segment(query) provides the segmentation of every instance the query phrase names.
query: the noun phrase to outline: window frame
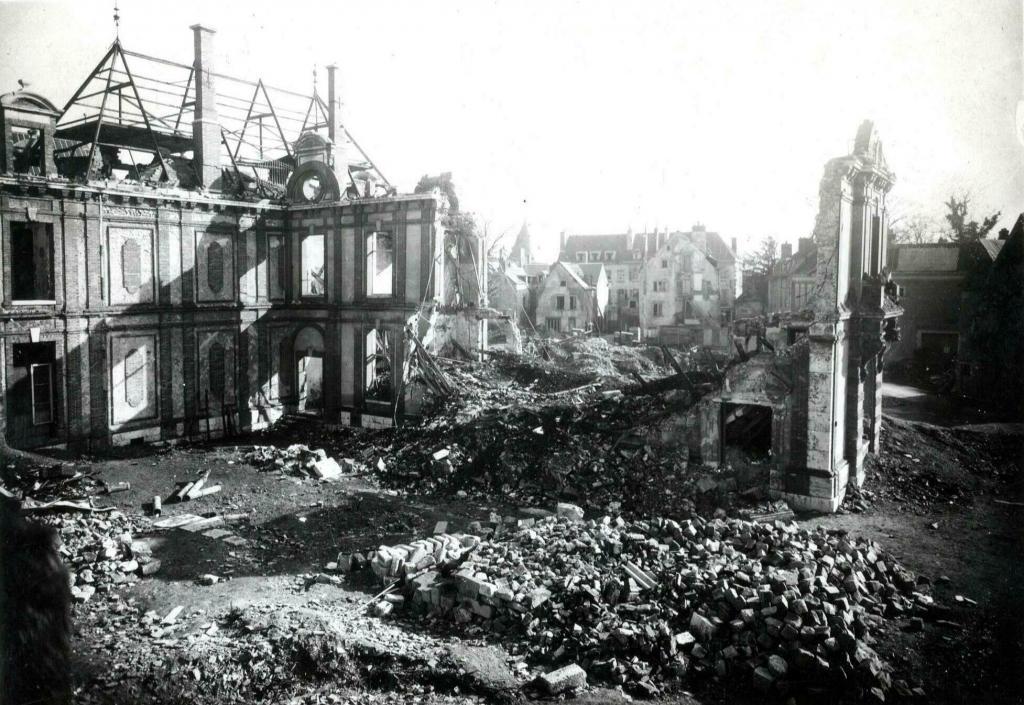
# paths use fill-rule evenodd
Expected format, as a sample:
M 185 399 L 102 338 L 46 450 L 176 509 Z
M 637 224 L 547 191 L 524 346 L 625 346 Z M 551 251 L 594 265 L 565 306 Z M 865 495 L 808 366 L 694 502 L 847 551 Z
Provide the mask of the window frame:
M 14 277 L 10 276 L 9 305 L 14 306 L 39 306 L 56 305 L 58 288 L 56 278 L 56 268 L 54 260 L 57 251 L 55 239 L 56 239 L 54 223 L 49 221 L 31 220 L 6 220 L 5 232 L 12 269 L 16 266 L 14 260 L 14 238 L 15 228 L 22 227 L 34 237 L 33 231 L 35 227 L 42 227 L 48 236 L 49 248 L 49 279 L 52 297 L 28 299 L 16 298 L 15 293 Z
M 389 407 L 395 402 L 397 393 L 395 381 L 395 349 L 393 332 L 379 324 L 364 330 L 363 339 L 363 358 L 361 395 L 365 406 Z M 371 378 L 369 374 L 370 365 L 376 365 L 377 349 L 380 337 L 384 337 L 387 357 L 389 380 L 389 396 L 385 399 L 368 396 L 370 381 L 376 378 L 376 374 Z M 371 333 L 373 337 L 374 348 L 371 361 L 370 342 Z
M 392 299 L 396 298 L 397 282 L 397 240 L 395 232 L 376 227 L 363 236 L 363 295 L 369 299 Z M 392 256 L 389 291 L 384 293 L 374 292 L 372 283 L 375 278 L 377 243 L 377 235 L 387 235 L 391 240 L 391 246 Z M 373 268 L 371 271 L 370 262 L 371 254 L 374 258 Z M 373 239 L 373 247 L 372 252 L 369 246 L 371 238 Z M 370 276 L 372 271 L 375 276 Z
M 43 363 L 29 363 L 29 380 L 31 391 L 31 398 L 32 418 L 33 426 L 38 426 L 49 425 L 55 422 L 53 371 L 54 363 L 50 362 Z M 37 419 L 36 386 L 36 368 L 46 368 L 47 376 L 47 382 L 49 418 L 42 420 Z
M 328 276 L 327 237 L 325 233 L 313 232 L 308 232 L 302 235 L 299 245 L 299 265 L 300 269 L 299 276 L 299 297 L 302 299 L 308 299 L 319 300 L 326 299 L 328 288 Z M 307 293 L 306 289 L 307 277 L 307 270 L 305 264 L 304 257 L 306 249 L 306 242 L 312 238 L 321 238 L 322 242 L 323 286 L 323 293 Z

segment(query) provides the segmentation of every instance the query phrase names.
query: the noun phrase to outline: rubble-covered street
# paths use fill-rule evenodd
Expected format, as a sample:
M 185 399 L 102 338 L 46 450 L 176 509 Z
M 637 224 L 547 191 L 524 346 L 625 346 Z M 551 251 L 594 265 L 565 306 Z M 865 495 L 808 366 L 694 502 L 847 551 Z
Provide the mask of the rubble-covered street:
M 132 447 L 118 457 L 97 457 L 33 469 L 33 481 L 5 487 L 26 492 L 31 513 L 58 528 L 73 582 L 76 703 L 168 702 L 423 703 L 510 702 L 575 695 L 584 702 L 623 702 L 631 698 L 668 702 L 1013 702 L 1020 688 L 1021 614 L 1016 592 L 1021 576 L 1020 437 L 886 419 L 882 453 L 870 466 L 867 483 L 833 516 L 799 516 L 767 500 L 757 467 L 712 469 L 692 463 L 661 434 L 701 391 L 643 393 L 643 382 L 676 374 L 661 348 L 602 349 L 615 366 L 588 371 L 585 350 L 502 358 L 494 363 L 438 362 L 461 393 L 418 426 L 379 430 L 334 429 L 310 419 L 291 417 L 268 432 L 206 445 Z M 44 507 L 58 497 L 96 511 Z M 177 501 L 174 495 L 202 479 L 196 498 Z

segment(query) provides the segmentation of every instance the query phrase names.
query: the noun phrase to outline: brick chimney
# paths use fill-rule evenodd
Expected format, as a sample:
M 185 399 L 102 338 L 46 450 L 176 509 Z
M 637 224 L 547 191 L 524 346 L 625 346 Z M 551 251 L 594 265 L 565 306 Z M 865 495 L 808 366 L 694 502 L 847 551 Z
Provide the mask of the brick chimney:
M 215 30 L 197 24 L 190 27 L 194 34 L 195 105 L 193 123 L 194 167 L 201 186 L 208 188 L 219 186 L 221 175 L 220 161 L 221 131 L 217 113 L 217 96 L 215 84 L 213 56 L 213 37 Z

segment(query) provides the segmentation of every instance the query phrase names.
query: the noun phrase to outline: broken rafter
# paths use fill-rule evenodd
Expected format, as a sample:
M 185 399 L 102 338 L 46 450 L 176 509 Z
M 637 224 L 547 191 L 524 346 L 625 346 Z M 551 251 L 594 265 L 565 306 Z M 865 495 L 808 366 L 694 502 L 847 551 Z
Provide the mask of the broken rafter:
M 136 86 L 125 56 L 121 48 L 119 41 L 115 41 L 115 47 L 120 56 L 141 113 L 148 133 L 153 142 L 154 151 L 161 168 L 164 181 L 169 178 L 168 170 L 162 156 L 156 136 L 150 124 L 147 112 L 143 106 L 141 97 Z

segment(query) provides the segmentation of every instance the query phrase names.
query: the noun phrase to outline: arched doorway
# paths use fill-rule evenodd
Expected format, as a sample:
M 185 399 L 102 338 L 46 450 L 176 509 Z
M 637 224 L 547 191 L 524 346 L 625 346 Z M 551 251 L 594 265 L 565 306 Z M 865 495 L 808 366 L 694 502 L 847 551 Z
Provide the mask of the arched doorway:
M 323 336 L 318 327 L 308 326 L 299 331 L 296 335 L 293 349 L 295 354 L 296 374 L 297 410 L 302 413 L 321 414 L 323 410 L 323 355 L 324 347 Z

